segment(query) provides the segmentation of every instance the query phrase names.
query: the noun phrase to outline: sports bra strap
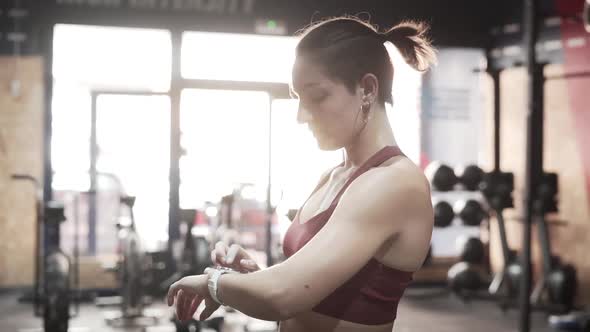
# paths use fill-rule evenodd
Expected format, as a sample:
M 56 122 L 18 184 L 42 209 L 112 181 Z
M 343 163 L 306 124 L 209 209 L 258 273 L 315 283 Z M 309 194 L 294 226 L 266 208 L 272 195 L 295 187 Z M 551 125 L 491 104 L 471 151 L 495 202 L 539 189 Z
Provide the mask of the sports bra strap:
M 334 199 L 331 204 L 331 206 L 335 205 L 339 200 L 345 191 L 354 180 L 367 171 L 372 168 L 380 165 L 384 162 L 391 158 L 399 155 L 403 155 L 399 147 L 395 146 L 387 146 L 382 149 L 376 153 L 364 163 L 353 173 Z
M 332 202 L 330 206 L 332 206 L 339 201 L 340 197 L 352 182 L 355 179 L 371 168 L 379 165 L 391 158 L 398 155 L 404 155 L 400 149 L 396 146 L 386 146 L 380 150 L 371 157 L 356 170 L 349 178 L 343 187 L 336 196 Z M 303 204 L 298 211 L 297 216 L 303 207 L 311 197 L 321 187 L 328 181 L 333 170 L 344 165 L 344 161 L 342 163 L 332 168 L 328 174 L 322 178 L 318 184 Z

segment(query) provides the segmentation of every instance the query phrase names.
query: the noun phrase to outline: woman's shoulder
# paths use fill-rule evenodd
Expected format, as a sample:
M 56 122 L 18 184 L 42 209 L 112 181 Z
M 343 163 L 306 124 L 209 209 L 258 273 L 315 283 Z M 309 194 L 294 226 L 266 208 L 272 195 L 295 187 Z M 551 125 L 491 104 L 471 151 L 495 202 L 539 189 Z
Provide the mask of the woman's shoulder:
M 346 214 L 353 213 L 354 220 L 365 219 L 365 224 L 370 221 L 374 222 L 374 227 L 382 227 L 384 232 L 388 232 L 392 234 L 401 232 L 409 224 L 417 224 L 417 220 L 429 220 L 432 208 L 429 187 L 422 170 L 410 161 L 400 160 L 392 164 L 373 168 L 363 174 L 352 183 L 342 197 L 341 203 Z M 360 205 L 363 209 L 357 209 Z
M 392 202 L 408 202 L 422 201 L 430 203 L 430 186 L 422 170 L 410 160 L 406 158 L 401 158 L 390 164 L 382 164 L 381 166 L 372 168 L 362 174 L 351 183 L 345 194 L 351 194 L 362 201 L 366 200 L 379 201 L 391 208 L 394 204 Z M 370 191 L 371 195 L 367 195 Z
M 423 221 L 428 225 L 433 217 L 431 197 L 430 185 L 422 169 L 408 158 L 402 158 L 391 164 L 373 170 L 373 174 L 375 186 L 379 186 L 379 190 L 374 190 L 375 195 L 381 195 L 385 198 L 380 200 L 385 210 L 389 209 L 390 213 L 402 216 L 414 227 L 418 227 Z M 377 199 L 372 194 L 373 199 Z
M 424 194 L 430 197 L 430 185 L 422 169 L 410 159 L 405 157 L 400 157 L 398 158 L 393 158 L 379 167 L 372 170 L 374 176 L 380 179 L 380 184 L 387 187 L 407 188 L 411 188 L 413 192 Z

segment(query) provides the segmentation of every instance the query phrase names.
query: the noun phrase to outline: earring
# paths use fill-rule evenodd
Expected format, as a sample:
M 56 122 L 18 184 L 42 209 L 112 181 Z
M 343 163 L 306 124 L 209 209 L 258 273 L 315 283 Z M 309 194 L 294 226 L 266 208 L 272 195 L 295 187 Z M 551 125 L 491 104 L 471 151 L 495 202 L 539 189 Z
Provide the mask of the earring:
M 362 109 L 363 113 L 368 113 L 370 111 L 371 103 L 372 102 L 364 100 L 361 106 L 361 111 Z
M 363 111 L 364 117 L 363 121 L 366 125 L 368 122 L 369 118 L 369 114 L 371 106 L 371 103 L 369 102 L 365 102 L 361 107 L 362 113 Z

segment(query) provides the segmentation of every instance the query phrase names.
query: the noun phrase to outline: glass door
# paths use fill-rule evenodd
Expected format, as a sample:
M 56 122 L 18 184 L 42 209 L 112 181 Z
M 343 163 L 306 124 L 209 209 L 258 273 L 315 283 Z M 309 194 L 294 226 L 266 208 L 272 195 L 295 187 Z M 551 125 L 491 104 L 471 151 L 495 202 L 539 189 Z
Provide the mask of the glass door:
M 169 216 L 170 128 L 170 99 L 166 94 L 134 93 L 108 93 L 93 93 L 92 129 L 93 133 L 91 145 L 93 150 L 91 161 L 91 178 L 91 185 L 95 193 L 94 205 L 90 203 L 89 220 L 89 242 L 96 250 L 101 251 L 97 246 L 108 248 L 114 247 L 116 242 L 116 230 L 114 221 L 118 206 L 118 179 L 125 194 L 137 197 L 133 210 L 136 221 L 136 227 L 145 250 L 155 250 L 166 246 Z
M 216 217 L 210 219 L 211 224 L 203 227 L 202 231 L 208 234 L 212 242 L 222 240 L 240 244 L 258 255 L 260 262 L 267 261 L 268 242 L 267 235 L 268 219 L 267 192 L 269 180 L 270 93 L 263 91 L 194 88 L 183 90 L 181 97 L 180 122 L 182 155 L 179 162 L 180 174 L 180 209 L 204 209 L 212 204 L 218 204 L 223 196 L 232 196 L 236 198 L 232 209 L 234 213 L 231 222 L 222 222 L 220 212 Z M 271 241 L 279 238 L 278 233 Z

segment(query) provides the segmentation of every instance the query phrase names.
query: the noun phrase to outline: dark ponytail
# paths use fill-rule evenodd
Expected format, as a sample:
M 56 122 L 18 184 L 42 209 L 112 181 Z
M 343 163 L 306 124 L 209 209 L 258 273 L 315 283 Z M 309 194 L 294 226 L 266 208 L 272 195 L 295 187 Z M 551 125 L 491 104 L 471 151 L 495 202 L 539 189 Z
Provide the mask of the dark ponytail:
M 382 34 L 386 40 L 391 41 L 399 51 L 407 63 L 415 69 L 422 72 L 426 71 L 430 66 L 436 62 L 436 54 L 428 39 L 425 37 L 428 27 L 423 23 L 419 23 L 408 21 L 399 24 Z
M 397 25 L 383 33 L 379 32 L 374 26 L 356 17 L 344 16 L 317 22 L 302 30 L 298 34 L 302 37 L 296 49 L 297 56 L 308 56 L 318 64 L 322 66 L 331 77 L 344 83 L 352 93 L 356 85 L 365 74 L 372 73 L 378 78 L 380 88 L 378 100 L 382 103 L 392 103 L 392 85 L 394 69 L 384 43 L 390 41 L 397 47 L 407 63 L 417 70 L 426 71 L 435 61 L 435 52 L 425 35 L 427 30 L 426 25 L 420 23 L 406 22 Z

